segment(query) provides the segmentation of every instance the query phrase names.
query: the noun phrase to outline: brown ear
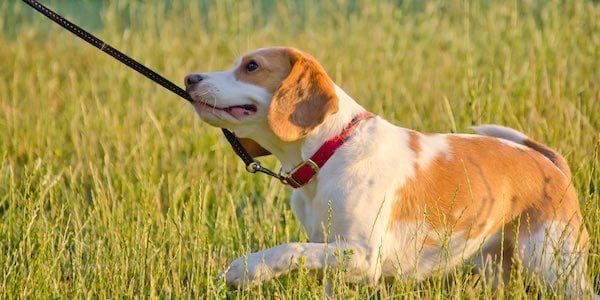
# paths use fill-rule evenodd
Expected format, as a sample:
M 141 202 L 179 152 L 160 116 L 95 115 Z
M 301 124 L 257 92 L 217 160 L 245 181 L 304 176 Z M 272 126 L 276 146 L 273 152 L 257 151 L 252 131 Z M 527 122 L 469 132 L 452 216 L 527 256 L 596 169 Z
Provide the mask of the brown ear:
M 338 101 L 333 83 L 324 70 L 314 58 L 296 49 L 289 49 L 289 56 L 292 67 L 290 73 L 273 96 L 267 114 L 267 121 L 274 133 L 283 141 L 294 141 L 305 136 L 324 121 L 326 117 L 338 111 Z
M 253 158 L 256 157 L 268 155 L 272 154 L 267 150 L 265 149 L 256 142 L 254 140 L 246 138 L 237 138 L 237 139 L 243 147 Z

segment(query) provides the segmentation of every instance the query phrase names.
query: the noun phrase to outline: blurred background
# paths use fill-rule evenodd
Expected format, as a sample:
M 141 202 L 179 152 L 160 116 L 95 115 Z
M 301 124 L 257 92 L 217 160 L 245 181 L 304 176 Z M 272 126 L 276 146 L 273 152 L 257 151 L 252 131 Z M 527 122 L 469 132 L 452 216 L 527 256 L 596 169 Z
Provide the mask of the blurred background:
M 248 174 L 219 131 L 201 122 L 187 103 L 56 25 L 20 1 L 0 1 L 0 271 L 0 298 L 112 297 L 251 298 L 311 298 L 323 296 L 320 282 L 304 273 L 272 281 L 248 292 L 230 292 L 213 277 L 237 255 L 291 241 L 306 241 L 305 234 L 289 209 L 289 190 L 270 178 Z M 599 286 L 600 183 L 600 5 L 594 1 L 266 1 L 57 1 L 42 1 L 48 7 L 181 86 L 187 73 L 232 68 L 235 58 L 255 48 L 282 45 L 297 47 L 315 56 L 338 85 L 369 110 L 401 126 L 429 132 L 468 132 L 472 124 L 495 123 L 513 127 L 563 153 L 571 166 L 591 240 L 589 277 Z M 339 294 L 359 298 L 381 296 L 418 298 L 550 296 L 536 281 L 517 275 L 501 289 L 493 291 L 489 283 L 461 269 L 421 282 L 407 280 L 375 288 L 334 285 Z M 277 161 L 266 157 L 265 164 L 277 169 Z

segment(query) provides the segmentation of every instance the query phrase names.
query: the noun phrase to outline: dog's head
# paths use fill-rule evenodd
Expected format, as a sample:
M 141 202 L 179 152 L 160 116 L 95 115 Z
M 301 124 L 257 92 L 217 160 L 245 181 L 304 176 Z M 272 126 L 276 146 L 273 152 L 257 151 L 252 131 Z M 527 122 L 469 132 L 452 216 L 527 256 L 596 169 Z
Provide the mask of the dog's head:
M 185 77 L 186 90 L 194 100 L 193 104 L 197 112 L 202 119 L 213 126 L 231 129 L 245 137 L 239 140 L 253 157 L 270 153 L 252 140 L 257 134 L 271 134 L 283 142 L 295 141 L 304 137 L 321 124 L 330 115 L 338 111 L 338 99 L 335 92 L 335 86 L 321 66 L 312 56 L 293 48 L 276 47 L 256 50 L 237 60 L 234 68 L 223 72 L 195 73 Z

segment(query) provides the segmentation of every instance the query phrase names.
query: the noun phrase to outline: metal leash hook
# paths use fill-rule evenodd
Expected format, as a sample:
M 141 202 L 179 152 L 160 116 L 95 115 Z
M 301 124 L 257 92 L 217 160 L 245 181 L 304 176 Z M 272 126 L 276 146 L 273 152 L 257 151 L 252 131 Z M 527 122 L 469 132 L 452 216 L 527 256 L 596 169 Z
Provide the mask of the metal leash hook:
M 90 44 L 111 56 L 136 71 L 189 102 L 193 102 L 193 100 L 187 92 L 167 79 L 111 46 L 100 39 L 59 15 L 42 4 L 35 0 L 21 0 L 48 18 Z M 250 170 L 248 165 L 252 164 L 251 173 L 261 172 L 280 179 L 280 175 L 260 166 L 260 163 L 256 162 L 241 144 L 232 132 L 224 128 L 221 129 L 236 154 L 243 160 L 246 165 L 246 169 Z
M 266 168 L 262 167 L 259 161 L 255 160 L 245 149 L 237 139 L 234 133 L 226 129 L 222 129 L 224 135 L 232 147 L 235 153 L 241 158 L 245 165 L 246 171 L 254 174 L 260 172 L 276 178 L 283 181 L 282 178 L 285 178 L 280 174 L 276 173 Z
M 255 174 L 253 173 L 260 172 L 269 175 L 276 178 L 280 180 L 284 180 L 286 178 L 282 175 L 281 171 L 280 173 L 276 173 L 269 169 L 262 167 L 262 166 L 259 161 L 254 161 L 245 167 L 248 172 Z

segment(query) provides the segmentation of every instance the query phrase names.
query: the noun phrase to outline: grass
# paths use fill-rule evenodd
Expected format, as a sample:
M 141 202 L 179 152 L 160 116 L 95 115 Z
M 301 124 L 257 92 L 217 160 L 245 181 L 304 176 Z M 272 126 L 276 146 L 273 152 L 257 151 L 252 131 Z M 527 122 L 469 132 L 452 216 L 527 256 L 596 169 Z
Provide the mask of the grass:
M 56 26 L 17 1 L 0 1 L 0 250 L 0 298 L 285 298 L 322 298 L 323 286 L 302 270 L 245 291 L 229 291 L 213 277 L 238 255 L 292 241 L 308 240 L 288 205 L 290 190 L 266 176 L 247 174 L 218 129 L 203 124 L 186 103 Z M 449 1 L 405 2 L 319 1 L 253 2 L 227 0 L 214 2 L 100 1 L 87 16 L 78 15 L 71 2 L 47 1 L 85 28 L 88 20 L 95 34 L 170 79 L 180 82 L 188 72 L 228 69 L 236 56 L 260 46 L 285 45 L 300 47 L 318 58 L 334 80 L 366 108 L 397 124 L 419 130 L 467 132 L 472 124 L 496 123 L 514 127 L 563 153 L 571 166 L 591 241 L 588 276 L 600 291 L 600 4 L 588 1 Z M 332 272 L 336 296 L 352 298 L 504 298 L 549 297 L 548 292 L 516 268 L 511 281 L 495 292 L 489 284 L 460 269 L 419 282 L 410 279 L 371 287 L 340 284 L 341 272 Z M 265 163 L 276 167 L 276 161 L 270 157 Z

